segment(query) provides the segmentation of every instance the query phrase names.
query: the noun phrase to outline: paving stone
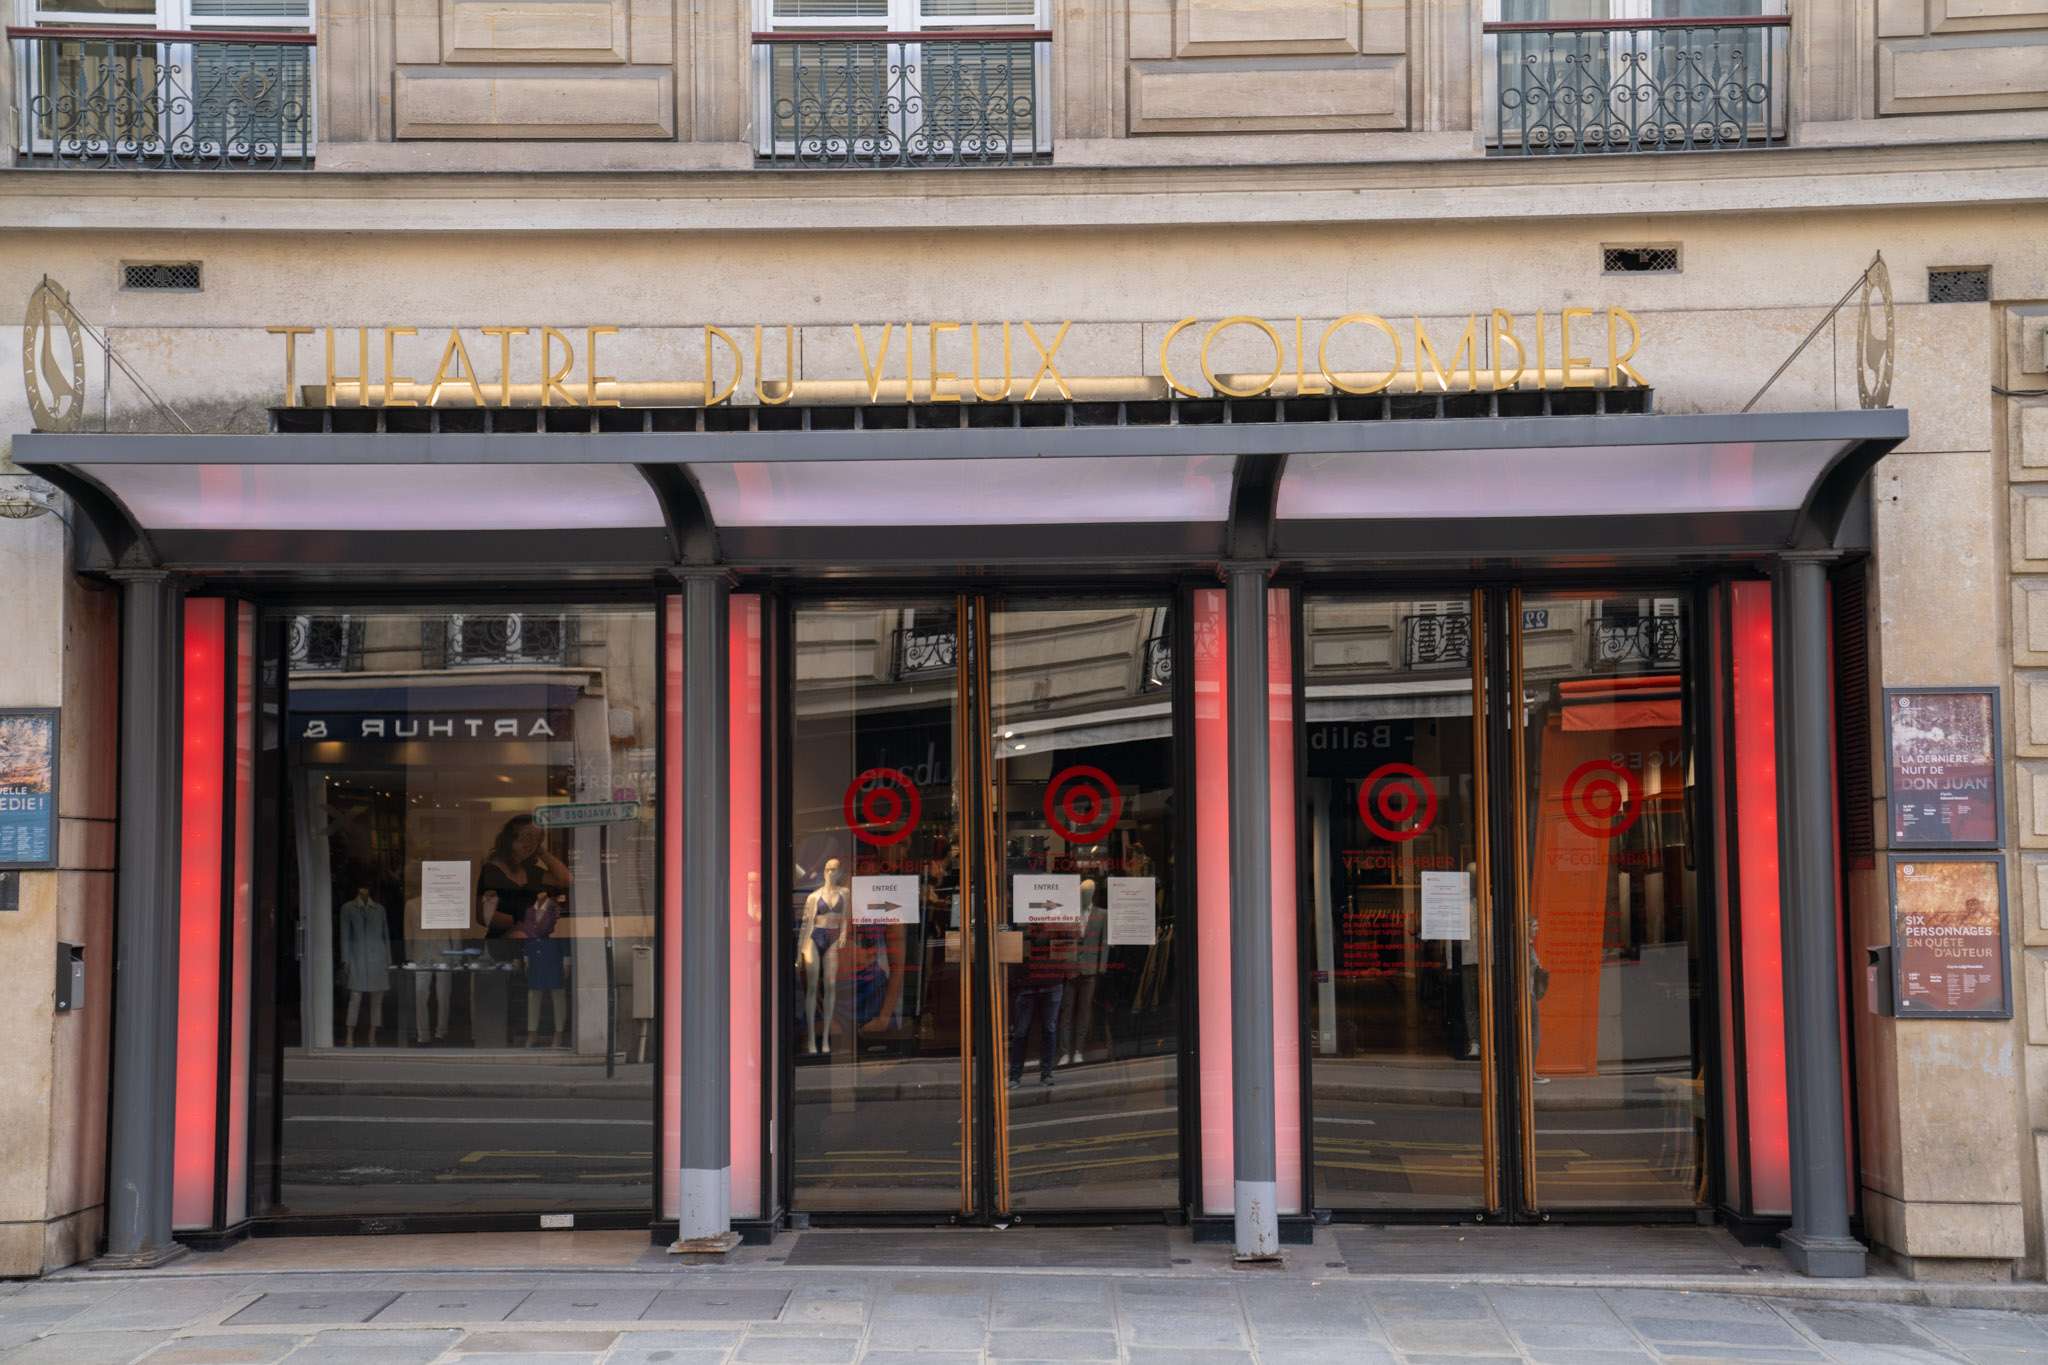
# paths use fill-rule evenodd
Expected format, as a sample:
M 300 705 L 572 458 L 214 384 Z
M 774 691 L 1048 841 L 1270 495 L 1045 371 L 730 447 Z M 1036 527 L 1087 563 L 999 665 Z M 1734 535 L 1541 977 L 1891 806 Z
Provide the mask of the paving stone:
M 995 1285 L 992 1296 L 996 1304 L 1012 1301 L 1047 1302 L 1108 1302 L 1111 1283 L 1102 1277 L 1055 1275 L 1005 1277 Z
M 1378 1337 L 1378 1325 L 1366 1295 L 1351 1284 L 1335 1284 L 1323 1286 L 1247 1286 L 1242 1294 L 1243 1311 L 1256 1336 L 1286 1337 L 1367 1334 Z
M 285 1365 L 423 1365 L 440 1357 L 462 1336 L 457 1330 L 363 1330 L 323 1331 L 285 1358 Z
M 1757 1365 L 1801 1365 L 1805 1362 L 1826 1362 L 1829 1357 L 1817 1350 L 1788 1347 L 1757 1347 L 1730 1345 L 1688 1345 L 1678 1348 L 1658 1348 L 1667 1361 L 1700 1362 L 1753 1362 Z
M 1118 1356 L 1117 1339 L 1113 1333 L 1084 1331 L 1037 1330 L 1006 1330 L 989 1332 L 986 1352 L 990 1360 L 1116 1360 Z
M 60 1324 L 82 1312 L 88 1305 L 85 1301 L 74 1302 L 22 1303 L 0 1300 L 0 1329 L 19 1327 L 27 1329 L 32 1336 Z
M 1396 1318 L 1430 1318 L 1456 1321 L 1491 1320 L 1490 1308 L 1484 1295 L 1474 1290 L 1450 1286 L 1425 1285 L 1407 1286 L 1374 1283 L 1367 1293 L 1367 1301 L 1384 1323 Z
M 1288 1339 L 1259 1343 L 1256 1356 L 1262 1365 L 1333 1365 L 1333 1357 L 1343 1365 L 1400 1365 L 1401 1358 L 1384 1345 L 1344 1343 L 1340 1352 L 1333 1352 L 1330 1342 L 1310 1339 Z
M 972 1350 L 978 1355 L 983 1346 L 986 1334 L 983 1324 L 977 1320 L 956 1322 L 935 1319 L 910 1322 L 882 1322 L 874 1324 L 868 1331 L 867 1344 L 870 1351 L 881 1350 L 907 1351 L 935 1349 Z
M 543 1289 L 531 1293 L 506 1317 L 505 1321 L 629 1321 L 639 1318 L 654 1302 L 657 1293 L 651 1288 L 643 1291 L 623 1292 L 595 1289 Z
M 264 1294 L 226 1320 L 233 1325 L 295 1325 L 318 1326 L 365 1322 L 391 1304 L 398 1296 L 390 1291 L 362 1291 L 331 1293 L 315 1291 L 285 1291 Z
M 1611 1289 L 1598 1291 L 1614 1310 L 1624 1317 L 1643 1316 L 1698 1319 L 1779 1320 L 1776 1310 L 1768 1303 L 1756 1298 L 1732 1294 L 1704 1293 L 1664 1290 Z
M 1250 1351 L 1218 1349 L 1188 1349 L 1165 1347 L 1133 1346 L 1127 1355 L 1131 1365 L 1257 1365 L 1256 1357 Z
M 697 1351 L 711 1350 L 724 1352 L 738 1345 L 744 1330 L 736 1326 L 704 1326 L 646 1330 L 626 1330 L 619 1334 L 615 1354 L 635 1350 L 671 1349 Z
M 473 1355 L 551 1353 L 585 1355 L 599 1354 L 611 1348 L 617 1341 L 619 1333 L 605 1330 L 525 1331 L 506 1329 L 471 1331 L 454 1348 L 451 1354 L 464 1360 Z
M 1423 1352 L 1425 1353 L 1406 1353 L 1402 1358 L 1408 1365 L 1468 1365 L 1475 1361 L 1520 1361 L 1522 1357 L 1515 1355 Z
M 1007 1303 L 998 1301 L 991 1310 L 988 1321 L 989 1330 L 1023 1329 L 1028 1330 L 1062 1329 L 1114 1332 L 1117 1317 L 1106 1293 L 1096 1300 L 1061 1300 Z
M 1235 1314 L 1229 1316 L 1155 1311 L 1135 1312 L 1127 1310 L 1121 1318 L 1122 1335 L 1133 1345 L 1219 1348 L 1224 1349 L 1242 1348 L 1248 1344 L 1240 1320 Z
M 162 1331 L 107 1331 L 75 1332 L 65 1331 L 47 1335 L 11 1350 L 3 1358 L 6 1365 L 128 1365 L 165 1341 L 167 1334 Z
M 617 1350 L 602 1358 L 606 1365 L 725 1365 L 731 1358 L 731 1351 L 726 1349 L 680 1348 L 658 1347 L 649 1349 Z
M 989 1312 L 989 1302 L 984 1294 L 955 1292 L 926 1296 L 891 1290 L 880 1295 L 868 1310 L 871 1321 L 985 1321 Z
M 227 1283 L 205 1282 L 128 1283 L 68 1320 L 66 1326 L 78 1329 L 117 1329 L 176 1328 L 213 1320 L 248 1291 L 239 1279 Z
M 652 1301 L 640 1317 L 648 1321 L 771 1321 L 783 1314 L 790 1299 L 790 1291 L 778 1289 L 731 1289 L 689 1288 L 665 1290 L 654 1295 Z M 861 1301 L 855 1300 L 845 1305 L 854 1309 L 851 1321 L 860 1322 Z
M 1530 1347 L 1525 1345 L 1524 1354 L 1526 1359 L 1538 1365 L 1652 1365 L 1653 1357 L 1640 1349 L 1623 1351 L 1587 1350 L 1575 1347 Z
M 1387 1341 L 1396 1349 L 1409 1356 L 1422 1352 L 1475 1355 L 1484 1354 L 1515 1356 L 1518 1352 L 1505 1333 L 1489 1318 L 1472 1321 L 1425 1320 L 1411 1318 L 1390 1320 L 1386 1324 Z
M 1579 1322 L 1620 1323 L 1620 1318 L 1597 1289 L 1494 1287 L 1485 1291 L 1485 1297 L 1497 1316 L 1511 1327 L 1522 1322 Z
M 856 1359 L 860 1344 L 857 1338 L 845 1337 L 801 1336 L 782 1334 L 758 1335 L 750 1331 L 737 1349 L 733 1359 L 739 1362 L 752 1362 L 761 1365 L 848 1365 Z
M 445 1323 L 494 1322 L 502 1320 L 529 1295 L 523 1290 L 471 1290 L 451 1288 L 440 1290 L 409 1291 L 401 1293 L 371 1320 L 380 1323 Z
M 599 1365 L 601 1355 L 590 1353 L 531 1352 L 521 1351 L 485 1353 L 455 1357 L 465 1365 Z
M 215 1334 L 177 1337 L 143 1357 L 149 1365 L 272 1365 L 288 1356 L 300 1342 L 298 1336 L 245 1334 Z
M 1889 1345 L 1931 1346 L 1932 1342 L 1918 1333 L 1899 1315 L 1869 1308 L 1842 1308 L 1812 1309 L 1796 1308 L 1791 1310 L 1791 1317 L 1809 1333 L 1825 1342 Z
M 878 1350 L 871 1348 L 859 1357 L 860 1365 L 980 1365 L 982 1358 L 980 1351 L 946 1351 L 922 1352 L 891 1350 Z
M 1833 1358 L 1851 1365 L 1962 1365 L 1969 1360 L 1969 1354 L 1956 1348 L 1928 1343 L 1916 1346 L 1900 1346 L 1865 1343 L 1832 1343 L 1824 1350 Z M 2034 1353 L 2035 1359 L 2048 1362 L 2048 1351 Z
M 1662 1351 L 1668 1344 L 1730 1346 L 1782 1346 L 1801 1347 L 1807 1344 L 1792 1328 L 1780 1321 L 1685 1318 L 1638 1317 L 1629 1319 L 1629 1325 Z
M 1566 1348 L 1576 1347 L 1587 1350 L 1643 1350 L 1643 1342 L 1618 1320 L 1605 1323 L 1574 1321 L 1552 1322 L 1517 1322 L 1508 1324 L 1509 1332 L 1523 1347 Z
M 2008 1346 L 2048 1351 L 2048 1333 L 2038 1328 L 2033 1320 L 2021 1314 L 1984 1310 L 1944 1310 L 1916 1314 L 1914 1320 L 1916 1325 L 1959 1347 Z

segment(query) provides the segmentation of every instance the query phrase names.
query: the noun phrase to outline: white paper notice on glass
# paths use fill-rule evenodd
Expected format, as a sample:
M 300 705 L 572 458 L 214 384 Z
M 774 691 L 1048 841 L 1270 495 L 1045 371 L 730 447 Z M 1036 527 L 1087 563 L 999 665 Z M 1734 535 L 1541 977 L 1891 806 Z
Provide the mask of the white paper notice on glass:
M 1151 946 L 1157 943 L 1156 918 L 1156 877 L 1118 877 L 1108 878 L 1106 939 L 1109 946 Z
M 1072 922 L 1080 918 L 1079 874 L 1029 873 L 1013 875 L 1012 924 Z
M 472 923 L 471 905 L 472 863 L 468 861 L 422 861 L 420 887 L 420 928 L 425 929 L 465 929 Z
M 856 876 L 852 879 L 853 919 L 854 924 L 916 924 L 919 920 L 919 875 Z
M 1470 903 L 1470 878 L 1467 872 L 1422 871 L 1421 875 L 1421 938 L 1425 940 L 1446 940 L 1465 941 L 1471 938 Z

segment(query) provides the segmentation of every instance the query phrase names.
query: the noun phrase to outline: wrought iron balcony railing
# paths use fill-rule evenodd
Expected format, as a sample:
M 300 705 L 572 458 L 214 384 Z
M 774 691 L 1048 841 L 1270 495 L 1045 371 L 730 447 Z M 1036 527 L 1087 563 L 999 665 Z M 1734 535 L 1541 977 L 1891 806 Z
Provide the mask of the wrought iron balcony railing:
M 314 34 L 264 31 L 170 30 L 105 27 L 10 27 L 18 158 L 22 163 L 97 169 L 303 169 L 312 166 Z
M 1487 68 L 1491 147 L 1502 154 L 1545 155 L 1756 148 L 1784 140 L 1787 120 L 1789 15 L 1705 19 L 1492 22 L 1483 27 L 1493 58 Z
M 766 166 L 845 168 L 1009 165 L 1046 158 L 1051 149 L 1047 85 L 1051 34 L 1045 30 L 970 29 L 939 32 L 754 33 L 759 157 Z

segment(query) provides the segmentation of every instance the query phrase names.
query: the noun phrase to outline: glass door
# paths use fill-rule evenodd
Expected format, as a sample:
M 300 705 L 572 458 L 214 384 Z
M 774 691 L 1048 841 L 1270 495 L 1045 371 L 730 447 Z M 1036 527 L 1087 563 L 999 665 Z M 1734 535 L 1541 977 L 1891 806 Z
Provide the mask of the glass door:
M 1691 1208 L 1705 1202 L 1707 1114 L 1698 1018 L 1703 928 L 1696 897 L 1685 595 L 1674 590 L 1563 594 L 1306 595 L 1302 615 L 1304 931 L 1314 1202 L 1339 1211 L 1523 1218 L 1586 1210 Z
M 1500 1203 L 1494 1136 L 1495 1076 L 1485 741 L 1486 635 L 1482 596 L 1428 598 L 1309 596 L 1304 605 L 1306 888 L 1310 1079 L 1316 1200 L 1328 1207 L 1483 1212 Z
M 1140 1211 L 1179 1204 L 1180 989 L 1175 942 L 1174 616 L 1169 600 L 1003 601 L 966 597 L 799 605 L 793 610 L 791 935 L 796 1007 L 791 1142 L 793 1208 L 807 1212 L 916 1212 L 992 1220 L 1050 1210 Z
M 1516 959 L 1522 1009 L 1518 1064 L 1523 1206 L 1529 1210 L 1690 1207 L 1706 1202 L 1706 1105 L 1699 1017 L 1703 923 L 1697 896 L 1692 752 L 1688 719 L 1688 599 L 1676 591 L 1517 596 L 1520 631 L 1514 658 L 1518 736 L 1512 750 L 1518 806 Z

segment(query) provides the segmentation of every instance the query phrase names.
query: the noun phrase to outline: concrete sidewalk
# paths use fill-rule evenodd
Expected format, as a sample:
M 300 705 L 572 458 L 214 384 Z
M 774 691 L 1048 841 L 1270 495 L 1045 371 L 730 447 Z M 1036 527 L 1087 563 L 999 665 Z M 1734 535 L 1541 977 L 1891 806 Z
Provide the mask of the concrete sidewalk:
M 2048 1363 L 2048 1286 L 1926 1286 L 1882 1276 L 1852 1284 L 1801 1281 L 1762 1261 L 1688 1289 L 1653 1266 L 1603 1274 L 1494 1276 L 1488 1283 L 1430 1274 L 1357 1274 L 1328 1228 L 1273 1268 L 1233 1268 L 1227 1250 L 1172 1234 L 1165 1266 L 1140 1271 L 1055 1265 L 1062 1233 L 1016 1230 L 947 1232 L 969 1262 L 996 1248 L 1018 1263 L 976 1270 L 803 1264 L 809 1234 L 782 1236 L 720 1265 L 683 1264 L 648 1246 L 643 1233 L 258 1241 L 137 1275 L 74 1270 L 37 1282 L 0 1284 L 0 1362 L 97 1365 L 291 1361 L 291 1365 L 594 1362 L 935 1365 L 1036 1360 L 1172 1365 L 1279 1365 L 1327 1361 L 1355 1365 L 1502 1360 L 1588 1365 L 1667 1361 Z M 844 1260 L 870 1233 L 828 1233 L 827 1256 Z M 1447 1238 L 1485 1238 L 1492 1229 L 1442 1229 Z M 446 1272 L 434 1264 L 496 1267 Z

